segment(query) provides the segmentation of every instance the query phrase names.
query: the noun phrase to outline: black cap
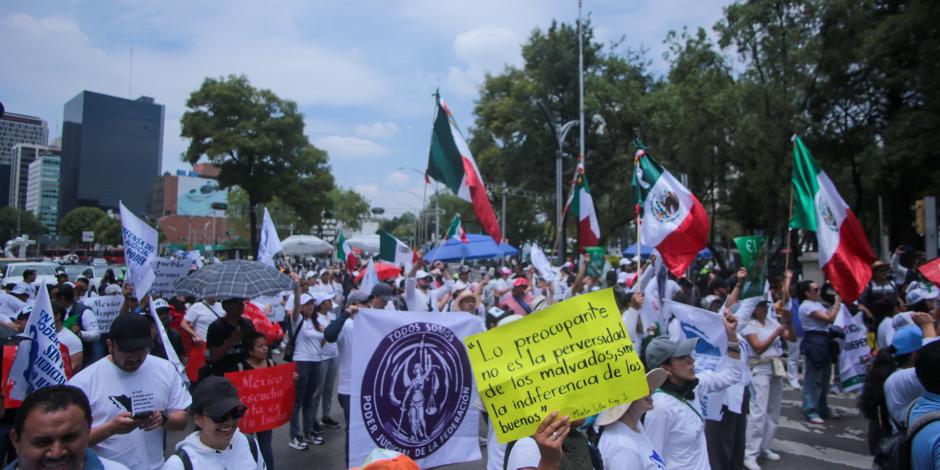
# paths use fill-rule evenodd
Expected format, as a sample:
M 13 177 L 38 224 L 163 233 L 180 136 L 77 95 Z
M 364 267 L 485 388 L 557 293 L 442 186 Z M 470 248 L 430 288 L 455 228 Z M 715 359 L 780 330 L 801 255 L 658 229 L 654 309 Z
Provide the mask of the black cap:
M 384 298 L 385 300 L 389 300 L 393 294 L 393 290 L 389 285 L 381 282 L 375 284 L 372 290 L 372 297 Z
M 233 384 L 226 378 L 218 376 L 209 376 L 199 382 L 192 393 L 191 414 L 204 414 L 210 417 L 218 418 L 224 415 L 233 409 L 246 406 L 239 399 L 237 390 Z
M 144 316 L 137 314 L 127 314 L 120 315 L 112 322 L 110 333 L 111 340 L 115 342 L 121 351 L 132 351 L 153 347 L 150 329 L 150 324 Z

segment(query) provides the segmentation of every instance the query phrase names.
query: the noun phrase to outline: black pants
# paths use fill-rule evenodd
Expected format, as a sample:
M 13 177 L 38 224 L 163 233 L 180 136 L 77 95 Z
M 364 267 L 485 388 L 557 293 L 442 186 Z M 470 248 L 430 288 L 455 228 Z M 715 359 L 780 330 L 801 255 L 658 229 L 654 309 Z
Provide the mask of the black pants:
M 337 393 L 337 398 L 342 409 L 343 409 L 345 422 L 345 444 L 344 448 L 345 454 L 345 462 L 346 468 L 349 468 L 349 439 L 350 399 L 350 395 L 346 394 L 341 394 Z
M 705 420 L 705 430 L 708 455 L 711 468 L 715 470 L 742 470 L 745 452 L 747 419 L 747 413 L 750 395 L 749 389 L 745 388 L 742 404 L 742 413 L 734 413 L 725 406 L 722 407 L 722 421 Z

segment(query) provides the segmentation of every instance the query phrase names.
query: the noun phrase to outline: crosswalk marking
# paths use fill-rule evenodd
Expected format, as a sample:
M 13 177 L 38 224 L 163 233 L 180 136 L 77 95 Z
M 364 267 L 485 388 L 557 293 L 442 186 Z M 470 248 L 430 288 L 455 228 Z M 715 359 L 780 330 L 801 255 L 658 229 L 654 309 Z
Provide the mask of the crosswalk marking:
M 872 459 L 868 456 L 860 455 L 856 453 L 818 446 L 814 446 L 802 443 L 778 439 L 774 439 L 772 446 L 775 451 L 787 454 L 803 456 L 833 464 L 837 464 L 857 468 L 871 468 Z

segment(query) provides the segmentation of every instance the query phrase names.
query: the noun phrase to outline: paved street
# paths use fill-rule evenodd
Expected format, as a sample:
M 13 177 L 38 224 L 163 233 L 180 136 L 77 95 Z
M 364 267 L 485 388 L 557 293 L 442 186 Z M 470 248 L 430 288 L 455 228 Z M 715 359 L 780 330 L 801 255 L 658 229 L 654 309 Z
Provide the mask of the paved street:
M 783 413 L 773 449 L 782 455 L 783 459 L 778 462 L 760 462 L 764 470 L 824 468 L 829 469 L 855 469 L 871 467 L 871 457 L 867 455 L 865 440 L 866 423 L 855 407 L 853 398 L 840 395 L 830 395 L 830 403 L 843 417 L 837 420 L 829 420 L 825 425 L 812 425 L 801 419 L 799 410 L 800 402 L 800 391 L 786 390 L 784 394 Z M 343 429 L 326 429 L 324 436 L 327 444 L 320 446 L 312 446 L 308 451 L 297 451 L 287 447 L 288 430 L 286 425 L 276 431 L 274 436 L 276 467 L 282 469 L 343 470 Z M 485 461 L 442 467 L 451 470 L 485 470 Z M 187 433 L 172 433 L 167 441 L 174 444 Z M 333 417 L 341 421 L 341 408 L 335 403 Z M 484 446 L 481 453 L 487 454 Z

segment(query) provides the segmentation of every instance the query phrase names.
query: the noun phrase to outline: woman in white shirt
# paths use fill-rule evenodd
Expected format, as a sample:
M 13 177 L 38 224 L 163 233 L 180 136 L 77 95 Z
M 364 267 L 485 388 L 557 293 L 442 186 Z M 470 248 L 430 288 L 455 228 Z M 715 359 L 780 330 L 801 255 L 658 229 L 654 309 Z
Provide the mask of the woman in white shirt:
M 661 368 L 655 368 L 647 373 L 647 382 L 650 391 L 649 395 L 604 411 L 598 416 L 597 423 L 601 434 L 598 445 L 605 470 L 665 470 L 665 461 L 645 433 L 641 419 L 645 413 L 653 408 L 652 391 L 660 387 L 667 378 L 667 372 Z
M 324 338 L 323 327 L 316 320 L 316 298 L 298 288 L 294 294 L 295 303 L 291 315 L 291 330 L 289 334 L 293 337 L 294 345 L 293 361 L 296 365 L 295 400 L 290 421 L 290 438 L 287 446 L 297 450 L 307 450 L 308 444 L 321 445 L 325 442 L 316 433 L 317 428 L 314 397 L 315 390 L 320 380 L 321 349 Z M 301 433 L 301 415 L 303 419 L 303 433 Z
M 798 312 L 799 318 L 804 330 L 804 337 L 800 348 L 805 358 L 802 414 L 812 424 L 823 424 L 823 418 L 837 417 L 828 406 L 827 399 L 832 371 L 832 358 L 829 347 L 829 327 L 834 321 L 840 309 L 841 300 L 837 293 L 831 307 L 827 308 L 821 304 L 819 284 L 805 279 L 797 285 L 797 298 L 801 301 Z
M 795 341 L 795 336 L 790 319 L 790 312 L 786 310 L 777 311 L 782 324 L 768 317 L 769 302 L 765 300 L 758 303 L 751 314 L 751 319 L 741 331 L 753 351 L 748 362 L 751 369 L 751 381 L 754 393 L 750 399 L 746 436 L 745 459 L 743 465 L 749 470 L 759 470 L 758 457 L 773 461 L 779 460 L 780 456 L 769 449 L 778 425 L 781 407 L 783 379 L 787 374 L 782 360 L 783 350 L 780 340 Z

